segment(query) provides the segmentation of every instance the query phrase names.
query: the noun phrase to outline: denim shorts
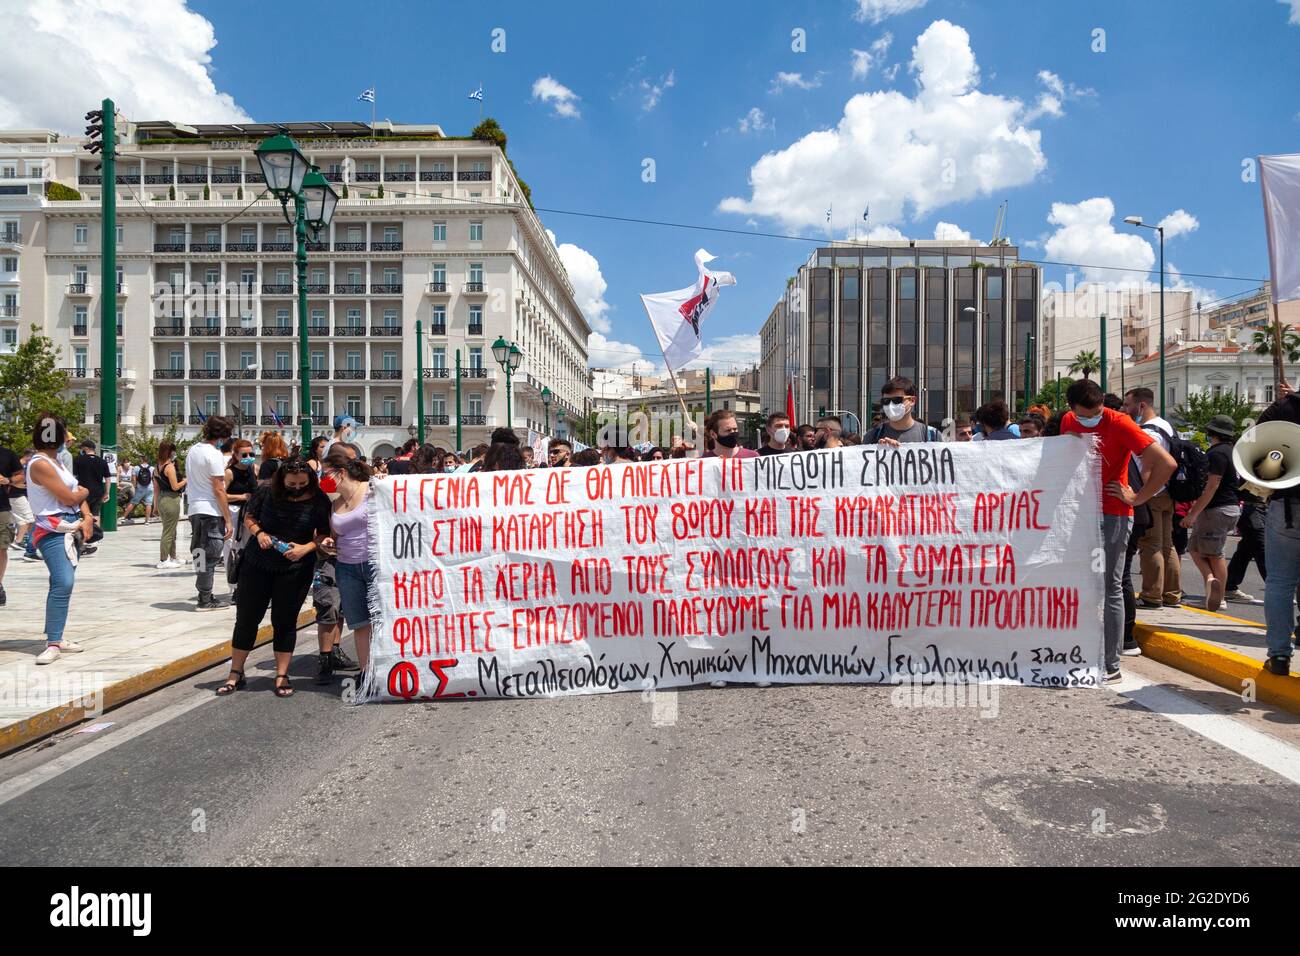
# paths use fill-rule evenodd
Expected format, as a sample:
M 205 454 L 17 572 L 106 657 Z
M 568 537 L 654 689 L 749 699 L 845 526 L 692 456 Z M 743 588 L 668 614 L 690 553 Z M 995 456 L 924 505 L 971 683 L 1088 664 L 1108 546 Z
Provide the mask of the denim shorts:
M 350 564 L 339 561 L 336 565 L 336 575 L 341 601 L 343 619 L 347 626 L 354 628 L 369 625 L 369 590 L 374 578 L 373 565 L 369 562 Z

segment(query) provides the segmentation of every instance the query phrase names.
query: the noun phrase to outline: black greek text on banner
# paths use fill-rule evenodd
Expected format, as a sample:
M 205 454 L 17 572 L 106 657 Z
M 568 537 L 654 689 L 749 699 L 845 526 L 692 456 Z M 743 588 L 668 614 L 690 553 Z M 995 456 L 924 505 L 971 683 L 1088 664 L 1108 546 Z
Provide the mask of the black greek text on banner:
M 376 572 L 370 669 L 361 697 L 369 699 L 535 697 L 683 686 L 708 682 L 1000 683 L 1052 687 L 1098 686 L 1101 672 L 1103 583 L 1100 473 L 1091 442 L 1069 436 L 1039 440 L 855 447 L 736 460 L 691 459 L 580 468 L 390 477 L 373 482 L 371 540 Z

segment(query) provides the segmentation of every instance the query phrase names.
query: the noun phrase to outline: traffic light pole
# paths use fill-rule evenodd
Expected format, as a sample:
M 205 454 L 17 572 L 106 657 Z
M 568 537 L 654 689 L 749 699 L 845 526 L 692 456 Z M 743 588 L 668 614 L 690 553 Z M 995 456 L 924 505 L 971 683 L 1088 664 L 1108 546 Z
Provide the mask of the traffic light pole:
M 117 311 L 116 248 L 115 109 L 112 99 L 104 99 L 102 103 L 103 142 L 101 192 L 101 279 L 100 302 L 101 341 L 100 416 L 101 421 L 100 454 L 113 462 L 114 478 L 117 472 L 117 372 L 118 352 L 116 318 Z M 116 531 L 117 509 L 117 495 L 111 492 L 101 508 L 100 520 L 103 531 Z M 115 484 L 110 484 L 111 489 L 116 490 Z

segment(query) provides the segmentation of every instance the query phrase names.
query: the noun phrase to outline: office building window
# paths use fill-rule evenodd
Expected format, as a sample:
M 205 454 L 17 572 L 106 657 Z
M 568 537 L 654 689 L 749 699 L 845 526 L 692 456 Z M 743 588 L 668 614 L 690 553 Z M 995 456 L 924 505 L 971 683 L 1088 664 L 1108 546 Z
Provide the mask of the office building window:
M 433 241 L 438 242 L 446 242 L 447 227 L 445 222 L 435 222 L 433 225 Z
M 480 221 L 471 221 L 469 224 L 469 241 L 474 242 L 481 242 L 483 238 L 483 223 Z
M 1004 361 L 1006 316 L 1003 284 L 1004 272 L 999 268 L 984 268 L 984 300 L 985 304 L 983 357 L 984 373 L 983 394 L 985 402 L 1005 398 L 1005 365 Z
M 88 241 L 88 224 L 79 223 L 74 225 L 74 243 L 80 245 L 85 245 Z
M 941 424 L 947 410 L 947 357 L 948 343 L 947 274 L 943 268 L 930 267 L 925 270 L 924 366 L 923 380 L 917 383 L 922 387 L 921 417 L 928 423 L 937 427 Z

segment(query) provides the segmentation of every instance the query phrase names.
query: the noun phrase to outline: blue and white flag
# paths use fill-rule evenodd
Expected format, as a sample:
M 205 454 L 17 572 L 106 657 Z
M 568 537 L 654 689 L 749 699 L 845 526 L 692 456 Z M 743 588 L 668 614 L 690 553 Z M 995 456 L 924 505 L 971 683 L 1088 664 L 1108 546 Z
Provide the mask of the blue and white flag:
M 869 215 L 869 204 L 864 209 L 863 217 L 862 217 L 864 221 L 868 221 Z
M 375 91 L 373 87 L 363 91 L 358 97 L 358 101 L 366 101 L 374 104 L 376 100 Z
M 475 99 L 482 101 L 484 98 L 484 93 L 481 85 L 476 91 L 471 92 L 468 96 L 468 98 Z

